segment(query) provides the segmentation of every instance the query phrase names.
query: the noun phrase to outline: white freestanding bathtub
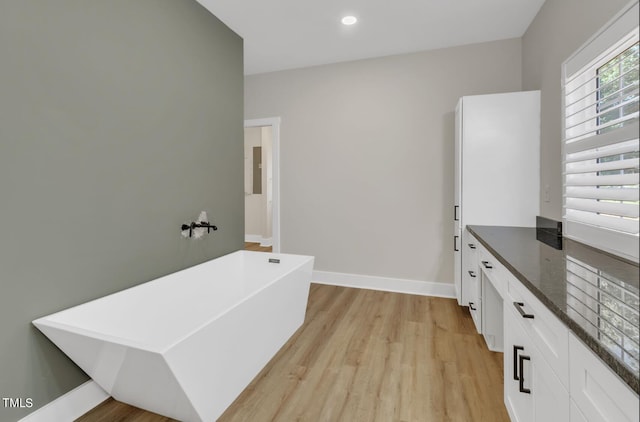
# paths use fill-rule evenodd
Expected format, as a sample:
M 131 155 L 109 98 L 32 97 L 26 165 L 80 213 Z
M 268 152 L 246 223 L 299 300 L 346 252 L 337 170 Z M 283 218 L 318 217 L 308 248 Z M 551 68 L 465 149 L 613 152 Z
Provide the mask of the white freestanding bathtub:
M 34 325 L 41 331 L 107 392 L 117 400 L 182 421 L 215 421 L 291 336 L 304 321 L 314 258 L 306 256 L 239 251 L 187 269 L 33 321 Z

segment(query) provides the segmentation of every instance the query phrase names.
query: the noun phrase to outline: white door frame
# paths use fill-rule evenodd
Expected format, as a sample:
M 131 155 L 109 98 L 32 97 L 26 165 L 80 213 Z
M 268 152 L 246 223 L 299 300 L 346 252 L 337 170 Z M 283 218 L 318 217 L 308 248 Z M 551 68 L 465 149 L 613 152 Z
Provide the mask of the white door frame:
M 272 164 L 273 168 L 272 179 L 272 238 L 273 242 L 272 247 L 272 251 L 276 253 L 280 253 L 280 141 L 279 137 L 280 117 L 272 117 L 268 118 L 244 120 L 244 128 L 271 126 L 272 130 Z

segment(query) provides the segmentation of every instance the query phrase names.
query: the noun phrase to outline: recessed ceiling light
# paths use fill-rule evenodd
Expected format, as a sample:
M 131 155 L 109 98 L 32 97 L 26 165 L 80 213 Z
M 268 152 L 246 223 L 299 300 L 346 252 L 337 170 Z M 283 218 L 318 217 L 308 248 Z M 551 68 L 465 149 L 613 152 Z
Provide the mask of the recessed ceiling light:
M 345 25 L 352 25 L 356 23 L 357 22 L 357 18 L 354 16 L 346 16 L 342 18 L 341 22 Z

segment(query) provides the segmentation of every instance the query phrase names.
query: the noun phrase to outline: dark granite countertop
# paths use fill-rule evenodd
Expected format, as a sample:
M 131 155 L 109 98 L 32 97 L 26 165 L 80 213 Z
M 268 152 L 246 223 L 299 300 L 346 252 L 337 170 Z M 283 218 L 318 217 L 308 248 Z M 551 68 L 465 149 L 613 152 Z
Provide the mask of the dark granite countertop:
M 636 392 L 640 394 L 639 369 L 639 268 L 637 264 L 617 258 L 598 250 L 565 238 L 560 238 L 561 249 L 542 242 L 540 233 L 536 228 L 485 226 L 467 226 L 468 230 L 527 288 L 622 379 Z

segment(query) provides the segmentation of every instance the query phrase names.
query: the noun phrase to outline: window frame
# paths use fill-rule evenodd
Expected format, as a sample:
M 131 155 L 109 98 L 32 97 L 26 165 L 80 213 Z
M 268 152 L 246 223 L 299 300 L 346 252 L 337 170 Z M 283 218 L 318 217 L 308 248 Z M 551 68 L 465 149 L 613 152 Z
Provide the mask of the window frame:
M 599 91 L 598 82 L 598 69 L 638 42 L 638 0 L 629 4 L 580 48 L 562 63 L 561 87 L 562 91 L 561 121 L 562 131 L 561 155 L 562 159 L 562 196 L 563 225 L 566 237 L 587 244 L 638 263 L 640 250 L 638 243 L 639 235 L 620 232 L 615 230 L 579 222 L 567 217 L 568 209 L 574 212 L 572 207 L 567 208 L 567 139 L 572 140 L 573 136 L 571 123 L 567 126 L 567 107 L 575 107 L 577 120 L 594 120 L 593 124 L 586 122 L 581 130 L 586 138 L 592 135 L 586 135 L 591 125 L 595 132 L 599 118 L 589 115 L 594 109 L 588 108 L 594 100 L 588 94 L 592 91 L 597 96 Z M 567 104 L 567 85 L 569 81 L 580 89 L 571 92 L 573 103 Z M 625 45 L 620 44 L 625 39 Z M 576 79 L 576 75 L 583 79 Z M 638 127 L 636 122 L 632 126 Z M 593 104 L 597 107 L 598 101 Z

